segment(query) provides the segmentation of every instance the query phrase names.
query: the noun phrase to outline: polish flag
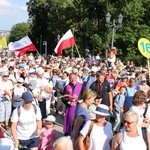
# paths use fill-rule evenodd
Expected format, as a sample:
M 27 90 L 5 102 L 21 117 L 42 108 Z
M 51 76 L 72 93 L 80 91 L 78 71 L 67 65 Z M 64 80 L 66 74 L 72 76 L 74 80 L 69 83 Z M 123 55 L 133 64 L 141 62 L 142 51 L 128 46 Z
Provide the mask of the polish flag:
M 54 50 L 54 52 L 58 55 L 62 55 L 62 50 L 67 49 L 65 48 L 73 47 L 71 46 L 75 45 L 75 39 L 72 33 L 71 29 L 69 29 L 59 41 L 57 45 Z
M 21 54 L 22 55 L 26 54 L 27 51 L 37 51 L 36 47 L 34 45 L 28 36 L 25 37 L 15 42 L 11 42 L 8 44 L 8 48 L 10 51 L 17 52 L 18 53 L 19 51 L 19 54 L 17 55 Z

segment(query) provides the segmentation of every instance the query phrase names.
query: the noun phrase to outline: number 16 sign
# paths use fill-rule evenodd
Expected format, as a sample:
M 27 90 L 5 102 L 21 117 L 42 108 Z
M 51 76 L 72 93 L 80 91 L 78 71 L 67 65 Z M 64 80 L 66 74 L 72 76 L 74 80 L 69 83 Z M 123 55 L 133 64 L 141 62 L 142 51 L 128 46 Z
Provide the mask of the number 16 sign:
M 144 57 L 150 58 L 150 41 L 148 39 L 142 38 L 138 41 L 138 48 L 141 53 Z

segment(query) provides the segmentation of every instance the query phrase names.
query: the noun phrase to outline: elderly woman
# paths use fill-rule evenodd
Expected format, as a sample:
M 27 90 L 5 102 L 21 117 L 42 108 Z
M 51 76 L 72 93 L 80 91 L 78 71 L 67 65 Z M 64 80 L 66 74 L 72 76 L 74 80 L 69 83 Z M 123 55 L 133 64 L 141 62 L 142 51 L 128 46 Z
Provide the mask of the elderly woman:
M 147 148 L 146 144 L 142 135 L 142 131 L 141 128 L 138 127 L 138 116 L 136 112 L 129 110 L 129 111 L 125 113 L 123 118 L 124 124 L 124 128 L 120 130 L 113 139 L 112 144 L 111 150 L 146 150 Z M 148 136 L 148 140 L 150 139 Z
M 86 149 L 89 150 L 110 150 L 110 145 L 109 145 L 111 138 L 112 140 L 113 135 L 112 131 L 112 127 L 111 123 L 106 120 L 106 117 L 110 115 L 108 106 L 107 106 L 103 104 L 99 104 L 96 109 L 97 110 L 93 111 L 96 115 L 96 119 L 95 119 L 93 124 L 91 128 L 91 121 L 88 121 L 80 132 L 79 140 L 78 142 L 79 150 L 84 150 L 84 144 L 83 142 L 87 135 L 90 139 L 90 144 L 89 148 Z M 89 130 L 91 131 L 89 134 Z

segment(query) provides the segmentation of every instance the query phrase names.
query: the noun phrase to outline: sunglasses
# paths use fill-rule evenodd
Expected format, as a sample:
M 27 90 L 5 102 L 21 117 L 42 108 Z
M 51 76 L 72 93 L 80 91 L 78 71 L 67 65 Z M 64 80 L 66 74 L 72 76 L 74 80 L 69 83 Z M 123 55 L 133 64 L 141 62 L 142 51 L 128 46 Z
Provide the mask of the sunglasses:
M 8 76 L 2 76 L 5 77 L 10 77 Z
M 136 122 L 130 122 L 125 120 L 123 123 L 126 124 L 130 125 L 131 124 Z

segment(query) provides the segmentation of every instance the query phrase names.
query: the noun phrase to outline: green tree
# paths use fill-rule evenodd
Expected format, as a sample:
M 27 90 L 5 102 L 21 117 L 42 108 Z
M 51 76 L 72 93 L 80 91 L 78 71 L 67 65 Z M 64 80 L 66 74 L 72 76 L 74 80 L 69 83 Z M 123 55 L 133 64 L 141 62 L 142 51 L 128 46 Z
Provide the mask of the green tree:
M 23 37 L 28 35 L 30 31 L 30 23 L 29 23 L 21 22 L 23 23 L 19 23 L 13 26 L 10 33 L 9 41 L 12 42 L 13 42 L 22 38 L 23 38 Z
M 107 28 L 105 25 L 105 14 L 109 11 L 113 18 L 117 19 L 117 17 L 121 12 L 124 17 L 122 28 L 118 29 L 115 34 L 114 46 L 116 46 L 119 54 L 122 58 L 125 56 L 129 59 L 138 58 L 138 62 L 142 57 L 137 47 L 137 43 L 140 38 L 143 37 L 150 39 L 150 24 L 149 20 L 150 16 L 149 9 L 150 11 L 150 0 L 103 0 L 41 0 L 30 0 L 27 4 L 28 8 L 29 16 L 32 22 L 31 31 L 31 35 L 36 44 L 42 43 L 36 41 L 48 41 L 49 52 L 52 53 L 58 41 L 57 37 L 58 35 L 62 36 L 68 29 L 72 28 L 74 31 L 74 33 L 80 53 L 84 55 L 85 50 L 86 48 L 90 49 L 91 53 L 99 53 L 104 54 L 106 47 L 110 46 L 112 30 Z

